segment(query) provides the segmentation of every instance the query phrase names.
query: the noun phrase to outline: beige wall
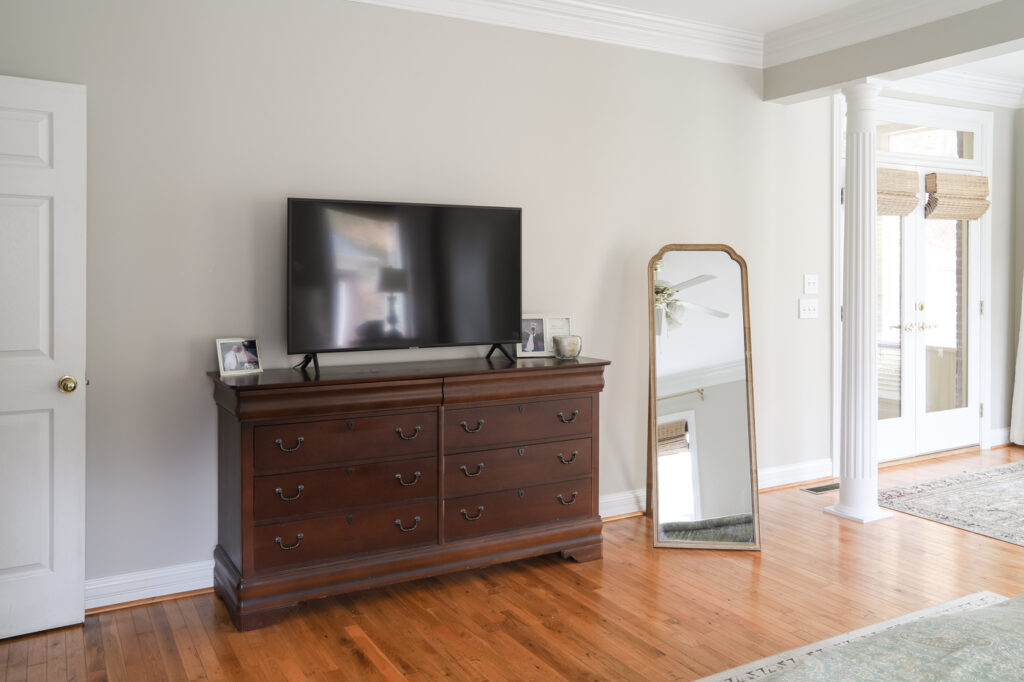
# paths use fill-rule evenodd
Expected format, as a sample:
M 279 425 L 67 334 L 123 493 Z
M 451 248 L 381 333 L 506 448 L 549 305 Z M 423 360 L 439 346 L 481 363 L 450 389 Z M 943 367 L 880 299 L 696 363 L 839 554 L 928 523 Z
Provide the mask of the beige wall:
M 612 360 L 602 401 L 601 492 L 605 495 L 644 487 L 647 372 L 645 263 L 666 242 L 727 243 L 749 262 L 758 452 L 762 468 L 827 457 L 829 443 L 830 105 L 824 99 L 788 108 L 761 102 L 759 71 L 588 42 L 420 15 L 337 0 L 183 2 L 8 0 L 0 5 L 0 73 L 87 84 L 89 101 L 87 576 L 93 578 L 208 559 L 216 539 L 215 412 L 206 371 L 215 369 L 214 337 L 258 334 L 267 367 L 294 362 L 284 355 L 284 198 L 297 196 L 514 205 L 524 207 L 524 309 L 573 313 L 588 354 Z M 819 274 L 823 317 L 797 321 L 796 302 L 805 272 Z M 324 357 L 326 363 L 381 361 L 452 355 L 462 351 L 422 351 Z

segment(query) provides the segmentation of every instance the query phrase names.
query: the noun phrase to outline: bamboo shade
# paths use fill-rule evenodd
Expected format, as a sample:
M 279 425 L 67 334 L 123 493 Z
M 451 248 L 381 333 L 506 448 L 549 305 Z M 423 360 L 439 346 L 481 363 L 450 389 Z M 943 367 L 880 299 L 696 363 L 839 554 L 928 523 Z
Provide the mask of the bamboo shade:
M 686 450 L 688 446 L 687 435 L 687 425 L 685 421 L 678 421 L 659 425 L 657 427 L 657 451 L 660 456 L 672 454 Z
M 918 173 L 910 171 L 882 168 L 877 168 L 877 215 L 885 215 L 904 216 L 908 215 L 918 206 L 919 200 L 917 192 L 918 188 Z
M 973 220 L 980 218 L 990 208 L 990 203 L 986 198 L 989 193 L 988 177 L 981 176 L 945 173 L 932 173 L 926 175 L 926 191 L 930 194 L 925 206 L 925 217 L 932 219 Z

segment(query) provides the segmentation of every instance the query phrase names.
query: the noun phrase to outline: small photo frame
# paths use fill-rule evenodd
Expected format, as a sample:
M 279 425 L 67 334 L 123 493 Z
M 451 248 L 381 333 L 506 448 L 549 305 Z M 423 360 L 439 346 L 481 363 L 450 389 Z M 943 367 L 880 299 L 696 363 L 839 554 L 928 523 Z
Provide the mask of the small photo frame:
M 216 339 L 219 371 L 221 376 L 228 376 L 258 373 L 263 371 L 258 345 L 258 340 L 254 338 L 224 338 Z
M 517 357 L 554 357 L 554 351 L 552 337 L 558 335 L 565 335 L 572 334 L 572 319 L 570 315 L 560 314 L 549 314 L 523 313 L 521 321 L 521 339 L 517 347 Z

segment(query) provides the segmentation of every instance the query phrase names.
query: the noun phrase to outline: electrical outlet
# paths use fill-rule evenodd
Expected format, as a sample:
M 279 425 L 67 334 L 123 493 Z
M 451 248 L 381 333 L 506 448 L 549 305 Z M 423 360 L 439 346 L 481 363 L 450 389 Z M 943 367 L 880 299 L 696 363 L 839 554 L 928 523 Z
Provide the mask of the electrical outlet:
M 805 274 L 804 277 L 803 293 L 806 295 L 818 295 L 818 276 L 815 274 Z
M 803 319 L 818 318 L 818 298 L 799 298 L 799 319 Z

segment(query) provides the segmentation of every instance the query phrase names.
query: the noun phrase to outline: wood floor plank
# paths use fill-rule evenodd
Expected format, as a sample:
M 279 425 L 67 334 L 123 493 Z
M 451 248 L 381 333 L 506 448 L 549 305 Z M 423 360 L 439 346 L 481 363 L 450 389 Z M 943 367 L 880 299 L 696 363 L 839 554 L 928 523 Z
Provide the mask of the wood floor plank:
M 24 636 L 5 641 L 9 642 L 6 646 L 8 650 L 6 677 L 5 682 L 21 682 L 25 680 L 27 675 L 29 640 L 34 636 Z
M 46 672 L 46 679 L 51 682 L 67 682 L 68 674 L 66 640 L 66 628 L 48 631 L 46 638 L 47 653 Z

